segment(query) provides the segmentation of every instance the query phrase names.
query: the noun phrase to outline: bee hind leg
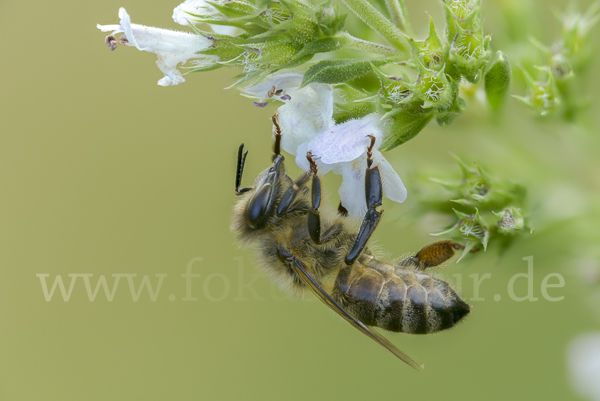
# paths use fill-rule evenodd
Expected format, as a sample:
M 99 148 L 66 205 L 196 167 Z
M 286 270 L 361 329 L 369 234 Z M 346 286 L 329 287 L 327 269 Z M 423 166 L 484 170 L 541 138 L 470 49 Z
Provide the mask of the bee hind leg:
M 382 201 L 383 193 L 381 176 L 378 164 L 373 166 L 372 152 L 375 142 L 375 137 L 370 135 L 371 141 L 367 151 L 367 167 L 365 177 L 365 191 L 367 210 L 359 231 L 352 248 L 345 259 L 345 263 L 349 265 L 353 264 L 360 255 L 366 244 L 380 221 L 383 212 L 376 209 L 382 205 Z
M 456 250 L 460 250 L 466 248 L 463 244 L 449 240 L 441 240 L 427 245 L 421 249 L 418 253 L 403 260 L 399 264 L 400 266 L 405 267 L 413 266 L 421 270 L 432 267 L 439 266 L 454 256 Z

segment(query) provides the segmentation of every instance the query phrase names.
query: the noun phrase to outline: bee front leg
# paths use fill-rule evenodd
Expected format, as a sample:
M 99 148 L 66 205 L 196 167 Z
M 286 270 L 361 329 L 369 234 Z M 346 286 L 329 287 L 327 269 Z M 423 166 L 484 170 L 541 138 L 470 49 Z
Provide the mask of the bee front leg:
M 274 126 L 275 134 L 275 142 L 273 148 L 273 161 L 280 153 L 281 155 L 281 146 L 282 134 L 278 121 L 278 115 L 276 114 L 271 117 Z
M 277 211 L 277 216 L 280 217 L 289 212 L 293 211 L 295 209 L 292 206 L 298 194 L 307 182 L 310 177 L 311 177 L 310 173 L 306 173 L 295 182 L 292 182 L 292 186 L 285 192 L 278 206 Z
M 367 151 L 367 167 L 365 177 L 365 193 L 367 208 L 368 208 L 352 248 L 345 259 L 345 263 L 349 265 L 353 264 L 360 255 L 379 222 L 383 211 L 378 211 L 377 208 L 382 205 L 382 201 L 383 193 L 381 176 L 378 164 L 373 166 L 372 152 L 375 142 L 375 136 L 370 136 L 371 142 Z
M 312 177 L 311 198 L 311 202 L 312 206 L 309 210 L 308 219 L 308 231 L 310 236 L 314 243 L 319 244 L 324 243 L 332 239 L 341 231 L 342 227 L 339 223 L 334 225 L 321 234 L 321 227 L 320 214 L 319 210 L 321 201 L 321 183 L 316 163 L 310 150 L 307 154 L 307 158 L 310 164 L 310 169 L 309 173 Z

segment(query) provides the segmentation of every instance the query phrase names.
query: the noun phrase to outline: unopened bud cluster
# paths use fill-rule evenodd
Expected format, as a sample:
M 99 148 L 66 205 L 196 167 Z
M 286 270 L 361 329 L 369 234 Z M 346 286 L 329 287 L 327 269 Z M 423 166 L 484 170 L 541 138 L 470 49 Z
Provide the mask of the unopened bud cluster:
M 540 116 L 548 116 L 559 110 L 563 111 L 565 118 L 572 119 L 586 105 L 587 99 L 581 94 L 581 90 L 574 87 L 575 77 L 583 74 L 589 65 L 592 54 L 592 43 L 590 31 L 600 19 L 600 2 L 596 2 L 584 13 L 578 12 L 573 4 L 563 13 L 557 15 L 562 25 L 561 37 L 549 47 L 533 38 L 530 40 L 543 56 L 543 62 L 542 66 L 534 65 L 522 65 L 526 86 L 526 96 L 514 96 Z
M 315 7 L 296 0 L 289 0 L 265 3 L 262 7 L 246 0 L 228 0 L 209 3 L 218 10 L 220 14 L 190 14 L 190 21 L 235 27 L 246 33 L 237 36 L 219 35 L 195 29 L 197 33 L 213 40 L 215 44 L 197 53 L 203 55 L 218 56 L 218 62 L 208 68 L 204 67 L 196 68 L 191 71 L 201 71 L 218 68 L 226 65 L 243 67 L 243 72 L 238 83 L 260 81 L 268 75 L 280 70 L 295 67 L 308 61 L 317 53 L 333 51 L 343 46 L 343 39 L 330 39 L 344 26 L 345 14 L 341 14 L 328 2 Z
M 465 244 L 465 253 L 486 250 L 490 243 L 497 243 L 500 249 L 506 249 L 518 235 L 530 232 L 523 209 L 525 198 L 525 189 L 515 182 L 492 177 L 476 164 L 473 168 L 467 165 L 460 159 L 456 158 L 462 172 L 462 178 L 456 182 L 449 182 L 436 179 L 431 180 L 445 187 L 445 193 L 437 198 L 424 200 L 427 204 L 427 211 L 435 210 L 454 217 L 455 223 L 446 230 L 433 235 L 449 238 Z

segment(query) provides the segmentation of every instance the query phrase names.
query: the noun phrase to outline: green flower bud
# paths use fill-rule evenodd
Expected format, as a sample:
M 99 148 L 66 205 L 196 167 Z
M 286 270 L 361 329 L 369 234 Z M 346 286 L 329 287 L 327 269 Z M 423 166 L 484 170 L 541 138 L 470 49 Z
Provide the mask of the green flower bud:
M 292 17 L 281 23 L 277 28 L 278 31 L 284 32 L 289 42 L 300 48 L 310 42 L 318 39 L 320 30 L 315 14 L 315 10 L 304 4 L 297 1 L 282 2 L 290 12 Z
M 506 56 L 502 51 L 498 51 L 496 60 L 489 69 L 485 75 L 485 80 L 484 84 L 486 96 L 492 110 L 497 111 L 501 106 L 510 86 L 512 75 L 510 64 Z
M 423 108 L 446 107 L 450 106 L 455 98 L 455 92 L 452 87 L 447 76 L 444 72 L 444 67 L 439 71 L 429 70 L 419 63 L 420 74 L 415 85 L 415 96 L 417 96 L 423 100 Z
M 457 35 L 450 49 L 450 61 L 453 65 L 453 69 L 466 78 L 470 83 L 477 83 L 481 77 L 483 68 L 487 65 L 491 56 L 490 47 L 491 35 L 484 38 L 482 32 L 465 31 L 461 27 L 457 27 Z
M 592 55 L 591 44 L 589 40 L 589 33 L 594 26 L 600 19 L 600 3 L 594 2 L 585 13 L 578 12 L 575 7 L 575 4 L 572 3 L 563 14 L 557 16 L 561 21 L 563 26 L 562 33 L 562 47 L 564 48 L 567 58 L 570 58 L 576 70 L 583 69 L 587 66 Z
M 410 80 L 405 73 L 402 78 L 386 75 L 373 65 L 373 70 L 379 78 L 382 87 L 378 96 L 382 104 L 391 106 L 393 108 L 399 107 L 405 109 L 413 109 L 422 105 L 422 101 L 416 98 L 416 104 L 413 97 L 414 89 L 414 84 L 410 82 Z
M 505 235 L 514 235 L 520 232 L 525 226 L 524 219 L 520 209 L 514 207 L 510 207 L 505 209 L 499 213 L 494 213 L 498 218 L 496 225 L 499 233 Z
M 458 33 L 456 28 L 462 28 L 463 30 L 476 31 L 480 29 L 481 13 L 480 5 L 482 0 L 444 0 L 443 6 L 444 5 L 446 20 L 446 36 L 449 43 L 453 43 L 455 40 Z
M 442 68 L 448 51 L 447 46 L 443 45 L 441 40 L 437 33 L 433 20 L 430 15 L 429 32 L 428 37 L 422 41 L 417 41 L 411 38 L 407 37 L 408 41 L 416 55 L 416 57 L 420 59 L 424 66 L 430 69 L 437 70 Z
M 347 15 L 348 14 L 340 14 L 338 6 L 332 6 L 330 0 L 329 0 L 318 7 L 315 13 L 317 23 L 322 33 L 327 36 L 332 36 L 343 28 Z
M 539 70 L 547 75 L 547 79 L 544 81 L 535 81 L 528 72 L 523 69 L 523 73 L 525 77 L 527 85 L 527 96 L 523 97 L 519 96 L 513 96 L 542 116 L 546 116 L 553 112 L 557 108 L 560 103 L 560 99 L 554 76 L 548 67 L 539 67 L 538 70 Z

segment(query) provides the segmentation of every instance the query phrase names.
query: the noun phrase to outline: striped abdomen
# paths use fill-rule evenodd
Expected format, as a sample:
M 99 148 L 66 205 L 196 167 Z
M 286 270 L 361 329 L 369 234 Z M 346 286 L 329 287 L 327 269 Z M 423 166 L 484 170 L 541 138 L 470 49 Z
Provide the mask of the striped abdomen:
M 389 331 L 422 334 L 432 333 L 452 327 L 469 312 L 470 308 L 447 283 L 424 273 L 411 270 L 381 262 L 368 255 L 362 255 L 354 265 L 344 267 L 338 275 L 332 295 L 348 312 L 366 325 L 379 327 Z

